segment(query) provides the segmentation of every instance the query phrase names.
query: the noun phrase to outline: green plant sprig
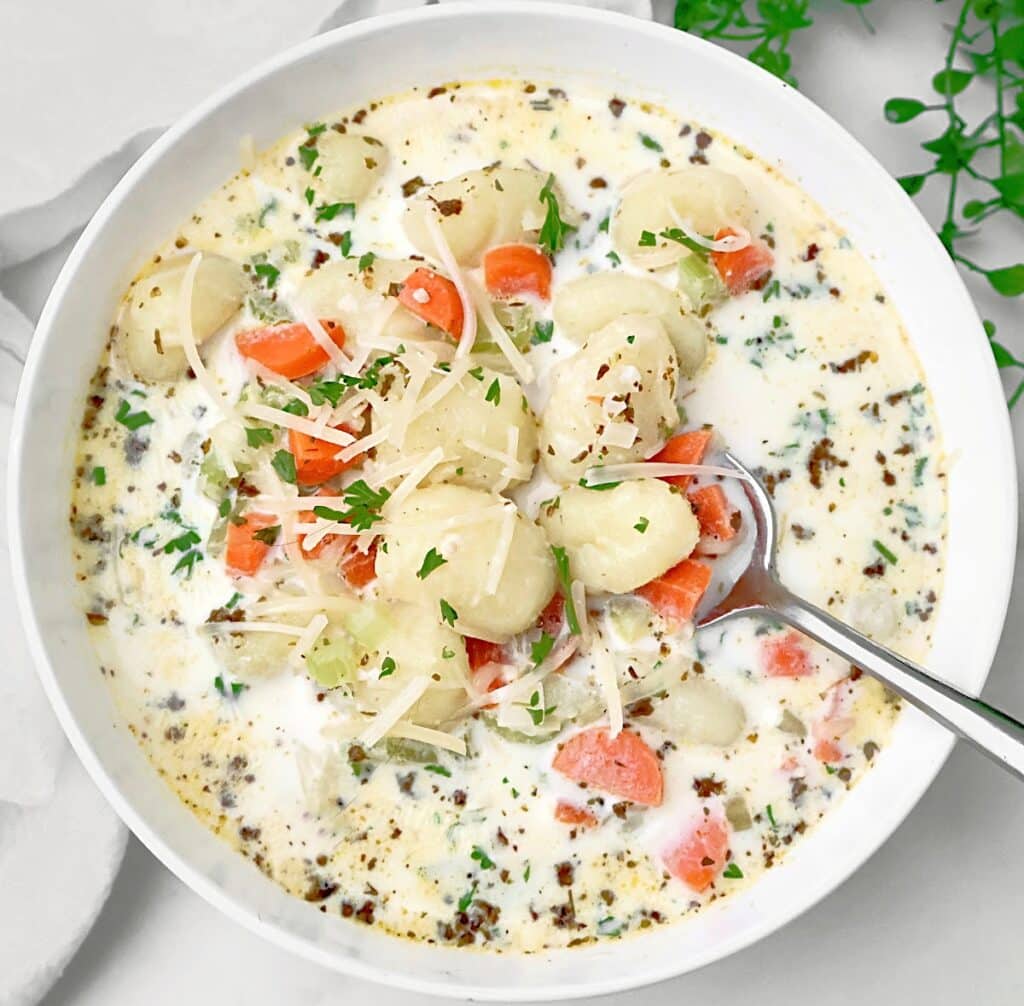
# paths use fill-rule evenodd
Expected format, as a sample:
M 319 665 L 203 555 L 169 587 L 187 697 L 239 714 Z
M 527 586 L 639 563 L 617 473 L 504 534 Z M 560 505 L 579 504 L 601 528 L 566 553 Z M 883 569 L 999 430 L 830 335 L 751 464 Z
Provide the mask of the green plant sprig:
M 932 78 L 931 85 L 940 100 L 935 102 L 903 97 L 890 98 L 883 107 L 887 120 L 900 125 L 932 112 L 944 117 L 944 131 L 920 146 L 935 159 L 929 170 L 900 177 L 898 181 L 911 197 L 921 192 L 931 177 L 946 177 L 946 215 L 936 233 L 952 259 L 967 271 L 984 277 L 995 292 L 1010 298 L 1024 295 L 1024 262 L 991 268 L 981 264 L 964 247 L 979 236 L 985 221 L 1005 212 L 1024 219 L 1024 70 L 1024 5 L 1018 0 L 961 0 L 959 13 L 951 33 L 942 69 Z M 967 123 L 958 106 L 957 98 L 979 79 L 992 80 L 992 108 L 976 123 Z M 999 369 L 1024 369 L 1024 362 L 996 338 L 995 324 L 986 320 L 985 329 Z M 1024 377 L 1008 399 L 1012 409 L 1024 394 Z
M 713 0 L 677 0 L 674 15 L 675 27 L 713 41 L 754 43 L 745 55 L 754 63 L 793 86 L 797 86 L 797 78 L 791 73 L 792 61 L 789 46 L 794 34 L 811 26 L 810 0 Z M 840 0 L 845 4 L 859 8 L 866 6 L 872 0 Z

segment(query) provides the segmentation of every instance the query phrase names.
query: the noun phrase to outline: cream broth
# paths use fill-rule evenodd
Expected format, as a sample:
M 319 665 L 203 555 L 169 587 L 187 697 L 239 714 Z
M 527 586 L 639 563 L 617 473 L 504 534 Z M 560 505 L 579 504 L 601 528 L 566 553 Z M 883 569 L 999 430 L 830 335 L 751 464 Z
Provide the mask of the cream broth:
M 900 705 L 882 686 L 778 625 L 746 618 L 694 634 L 682 575 L 708 568 L 718 590 L 748 537 L 734 482 L 704 471 L 686 487 L 626 472 L 613 488 L 593 489 L 595 467 L 647 461 L 682 434 L 714 429 L 706 463 L 725 445 L 765 478 L 782 523 L 780 570 L 789 586 L 914 659 L 924 657 L 942 580 L 946 510 L 942 443 L 919 365 L 870 265 L 806 195 L 732 140 L 631 100 L 519 82 L 466 83 L 399 95 L 301 129 L 259 155 L 183 223 L 127 291 L 85 409 L 71 518 L 82 596 L 104 673 L 123 719 L 169 787 L 206 825 L 311 908 L 411 939 L 514 953 L 620 938 L 679 920 L 757 880 L 866 772 L 889 736 Z M 589 275 L 633 276 L 657 288 L 570 287 Z M 476 343 L 467 355 L 444 330 L 445 316 L 467 342 L 473 327 L 458 285 L 475 298 Z M 501 283 L 539 283 L 542 295 L 500 292 Z M 517 245 L 512 268 L 489 257 L 494 246 Z M 287 363 L 266 340 L 290 334 Z M 320 365 L 297 377 L 297 348 Z M 473 171 L 477 182 L 431 189 Z M 301 502 L 321 484 L 324 503 Z

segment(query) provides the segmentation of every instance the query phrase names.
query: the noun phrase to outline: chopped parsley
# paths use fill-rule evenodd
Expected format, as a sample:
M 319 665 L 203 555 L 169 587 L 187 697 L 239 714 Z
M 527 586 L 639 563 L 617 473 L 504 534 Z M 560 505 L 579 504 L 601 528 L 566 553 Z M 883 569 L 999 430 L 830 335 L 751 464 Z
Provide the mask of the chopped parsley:
M 272 467 L 281 479 L 290 484 L 295 484 L 297 479 L 296 465 L 294 455 L 288 451 L 281 449 L 276 452 L 271 462 Z
M 542 632 L 540 638 L 531 645 L 531 658 L 535 666 L 539 666 L 550 653 L 554 644 L 554 638 L 546 632 Z
M 166 554 L 171 554 L 175 552 L 187 552 L 191 547 L 200 543 L 201 539 L 199 535 L 195 530 L 189 529 L 177 537 L 170 540 L 163 546 L 162 551 Z
M 416 575 L 419 579 L 424 580 L 432 572 L 441 566 L 447 563 L 447 560 L 432 547 L 425 555 L 420 568 Z
M 214 679 L 214 687 L 221 695 L 226 697 L 229 691 L 232 697 L 236 697 L 249 686 L 242 682 L 232 681 L 228 686 L 221 675 L 217 675 Z
M 253 532 L 251 538 L 269 546 L 276 544 L 282 528 L 280 524 L 276 524 Z
M 393 675 L 397 667 L 396 663 L 392 657 L 389 656 L 384 658 L 381 664 L 381 669 L 378 678 L 380 679 Z
M 106 484 L 106 469 L 102 466 L 97 466 L 93 468 L 91 475 L 93 483 L 98 486 L 102 486 Z
M 637 523 L 633 525 L 634 529 L 641 534 L 645 533 L 649 526 L 649 518 L 641 516 Z
M 257 448 L 263 445 L 272 443 L 274 439 L 274 432 L 270 429 L 257 427 L 249 428 L 247 427 L 245 432 L 248 446 Z
M 451 771 L 447 768 L 438 764 L 432 763 L 424 765 L 424 770 L 445 777 L 451 777 Z
M 499 380 L 495 378 L 490 385 L 485 396 L 485 401 L 492 403 L 496 406 L 500 405 L 501 395 L 501 389 Z
M 301 162 L 307 171 L 312 170 L 313 166 L 319 155 L 319 151 L 312 145 L 304 144 L 298 147 L 298 152 Z
M 468 374 L 475 379 L 482 382 L 484 379 L 484 374 L 482 366 L 478 366 L 469 370 Z
M 621 259 L 619 255 L 614 251 L 610 251 L 606 254 L 606 258 L 615 266 L 621 265 Z
M 458 613 L 443 597 L 440 601 L 440 609 L 442 620 L 450 626 L 454 626 L 455 622 L 458 618 Z
M 255 274 L 264 280 L 268 289 L 272 289 L 275 285 L 280 274 L 280 270 L 269 263 L 263 262 L 254 265 L 253 270 Z
M 460 912 L 466 912 L 474 899 L 478 884 L 474 882 L 469 890 L 462 895 L 458 903 L 458 908 Z
M 181 556 L 181 557 L 172 569 L 172 574 L 184 571 L 187 579 L 191 578 L 192 573 L 197 562 L 202 561 L 203 557 L 202 553 L 195 549 L 192 549 Z
M 304 194 L 304 198 L 308 205 L 312 205 L 315 198 L 315 190 L 310 187 L 306 187 Z
M 872 544 L 874 548 L 889 564 L 894 565 L 898 564 L 898 560 L 895 554 L 879 540 L 875 539 Z
M 598 226 L 598 231 L 604 233 L 608 233 L 610 224 L 610 214 L 604 217 Z
M 347 258 L 348 258 L 351 252 L 352 242 L 351 231 L 346 231 L 342 233 L 339 247 L 342 255 Z
M 122 398 L 114 417 L 116 422 L 124 426 L 130 431 L 134 431 L 143 426 L 153 423 L 155 419 L 146 411 L 132 412 L 131 407 L 127 401 Z
M 923 475 L 928 462 L 928 456 L 918 458 L 915 462 L 913 476 L 913 484 L 920 487 L 923 483 Z
M 364 271 L 371 267 L 376 257 L 375 253 L 371 252 L 366 252 L 358 259 L 358 271 Z
M 741 879 L 744 875 L 740 867 L 735 862 L 731 862 L 723 872 L 723 877 L 730 879 Z
M 773 830 L 778 830 L 778 825 L 774 816 L 773 810 L 770 804 L 766 806 L 766 814 Z
M 309 413 L 308 407 L 299 398 L 293 398 L 281 409 L 286 413 L 300 417 L 306 417 Z
M 364 480 L 360 479 L 346 487 L 343 494 L 344 502 L 349 509 L 341 511 L 325 506 L 314 506 L 313 511 L 315 515 L 325 519 L 350 523 L 356 531 L 367 531 L 378 521 L 382 519 L 379 511 L 390 496 L 389 491 L 383 488 L 374 491 Z
M 659 142 L 649 135 L 644 133 L 640 133 L 639 138 L 642 145 L 647 149 L 658 152 L 663 152 L 663 147 Z
M 654 247 L 657 243 L 656 235 L 651 231 L 644 229 L 641 232 L 638 242 L 638 247 Z
M 565 615 L 570 634 L 575 635 L 581 635 L 581 629 L 574 602 L 571 595 L 571 580 L 568 557 L 565 548 L 558 546 L 551 546 L 551 550 L 556 562 L 556 569 L 565 604 Z
M 332 220 L 340 214 L 346 213 L 353 216 L 355 212 L 355 203 L 350 203 L 339 202 L 330 204 L 322 204 L 316 208 L 315 222 L 326 221 Z
M 310 386 L 307 391 L 314 405 L 319 406 L 329 403 L 333 407 L 337 407 L 345 387 L 340 381 L 323 380 Z
M 575 229 L 561 218 L 558 199 L 553 190 L 554 174 L 551 174 L 539 194 L 539 200 L 546 208 L 546 214 L 538 238 L 540 246 L 551 256 L 563 249 L 567 235 Z
M 474 846 L 470 858 L 478 863 L 481 869 L 487 870 L 495 868 L 495 863 L 480 846 Z
M 229 610 L 233 609 L 242 598 L 242 594 L 236 591 L 228 601 L 226 602 L 225 607 Z
M 534 330 L 530 341 L 532 345 L 545 344 L 550 342 L 553 336 L 554 326 L 554 322 L 549 320 L 539 321 L 534 324 Z
M 540 702 L 540 695 L 539 691 L 534 691 L 530 698 L 529 704 L 525 707 L 534 725 L 538 726 L 542 725 L 545 719 L 556 710 L 556 706 L 543 707 Z
M 578 484 L 582 487 L 594 491 L 608 491 L 617 488 L 622 482 L 608 482 L 592 484 L 587 481 L 586 477 L 581 477 Z

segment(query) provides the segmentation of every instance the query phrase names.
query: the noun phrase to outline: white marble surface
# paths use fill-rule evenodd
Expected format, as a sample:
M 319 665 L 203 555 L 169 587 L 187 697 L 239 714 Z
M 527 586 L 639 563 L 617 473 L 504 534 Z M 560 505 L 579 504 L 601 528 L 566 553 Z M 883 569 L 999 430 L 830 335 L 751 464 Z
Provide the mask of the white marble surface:
M 808 997 L 818 1006 L 859 1002 L 1020 1004 L 1024 999 L 1024 957 L 1020 950 L 1024 880 L 1024 789 L 979 756 L 961 746 L 909 820 L 871 861 L 837 892 L 788 927 L 740 955 L 646 992 L 617 997 L 623 1004 L 676 1002 L 786 1004 Z M 383 1006 L 417 998 L 345 979 L 292 957 L 231 924 L 182 885 L 133 839 L 121 874 L 97 925 L 46 1002 L 50 1004 L 178 1003 L 319 1004 L 366 996 Z M 867 9 L 879 32 L 870 37 L 852 9 L 822 0 L 819 28 L 795 45 L 803 89 L 860 138 L 896 174 L 921 164 L 915 145 L 924 131 L 885 125 L 880 104 L 891 94 L 920 94 L 941 60 L 948 9 L 926 0 L 877 0 Z M 40 142 L 58 159 L 65 142 L 59 125 L 71 85 L 85 87 L 97 75 L 93 40 L 108 39 L 112 16 L 122 39 L 154 9 L 175 8 L 175 30 L 195 39 L 196 59 L 211 59 L 202 28 L 228 0 L 151 5 L 104 0 L 94 8 L 77 0 L 47 6 L 25 0 L 0 0 L 0 65 L 10 68 L 11 26 L 17 27 L 18 67 L 60 67 L 66 87 L 52 87 L 38 73 L 28 88 L 7 70 L 0 76 L 0 135 L 11 138 L 11 127 L 55 123 Z M 1019 572 L 1008 626 L 986 693 L 990 700 L 1024 714 L 1024 566 Z M 104 109 L 116 133 L 178 112 L 200 95 L 165 87 L 121 94 Z M 0 291 L 34 318 L 71 243 L 65 242 L 51 253 L 0 274 Z M 1024 349 L 1021 303 L 1005 302 L 974 285 L 980 309 Z M 979 256 L 996 264 L 1023 257 L 1021 235 L 1007 228 Z M 306 0 L 289 6 L 294 25 L 316 23 L 327 3 Z M 276 20 L 284 4 L 252 3 L 253 17 Z M 225 49 L 209 85 L 238 71 Z M 260 42 L 269 53 L 280 35 L 267 31 Z M 1024 405 L 1015 422 L 1019 444 L 1024 442 Z M 1006 543 L 987 541 L 979 528 L 979 547 L 1006 548 Z M 16 154 L 5 140 L 0 161 Z M 671 4 L 654 0 L 663 17 Z M 85 16 L 86 9 L 102 11 L 103 17 Z

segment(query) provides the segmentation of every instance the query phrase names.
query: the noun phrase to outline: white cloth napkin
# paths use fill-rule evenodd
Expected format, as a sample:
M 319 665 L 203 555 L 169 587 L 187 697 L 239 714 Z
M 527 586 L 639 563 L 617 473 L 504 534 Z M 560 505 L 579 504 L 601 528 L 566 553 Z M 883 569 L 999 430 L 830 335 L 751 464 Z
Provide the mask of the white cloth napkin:
M 118 179 L 174 118 L 248 67 L 302 38 L 376 14 L 419 6 L 432 0 L 234 0 L 178 0 L 172 3 L 138 4 L 129 0 L 100 0 L 62 4 L 58 17 L 39 0 L 2 0 L 0 14 L 0 128 L 6 140 L 0 158 L 0 289 L 12 267 L 41 255 L 83 227 Z M 124 852 L 126 831 L 68 748 L 31 666 L 14 602 L 7 550 L 5 494 L 0 506 L 0 631 L 6 653 L 0 668 L 0 1006 L 26 1006 L 39 1000 L 57 979 L 87 933 L 107 897 Z M 7 446 L 16 387 L 32 332 L 32 322 L 0 295 L 0 481 L 7 485 Z M 646 17 L 651 17 L 651 0 L 566 0 Z M 74 85 L 54 88 L 55 78 Z

